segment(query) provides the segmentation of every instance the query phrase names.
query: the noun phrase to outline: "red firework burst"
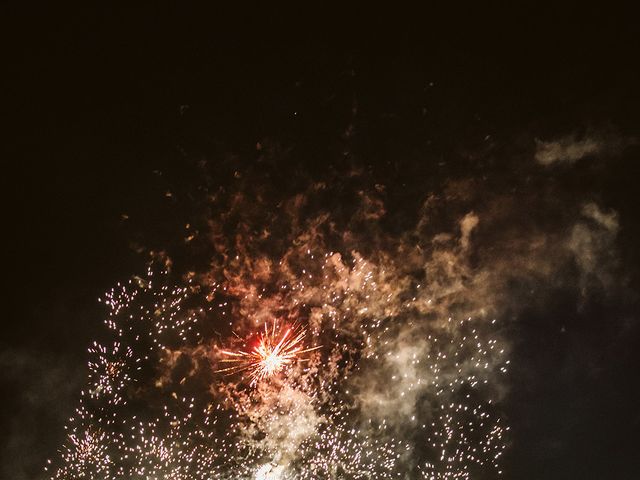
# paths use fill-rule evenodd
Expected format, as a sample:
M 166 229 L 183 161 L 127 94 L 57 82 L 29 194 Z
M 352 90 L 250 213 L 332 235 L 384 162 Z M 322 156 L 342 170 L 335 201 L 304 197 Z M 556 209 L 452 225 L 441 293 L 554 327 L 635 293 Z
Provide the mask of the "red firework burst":
M 270 329 L 267 322 L 263 332 L 259 332 L 257 344 L 250 351 L 231 351 L 223 350 L 222 353 L 227 357 L 220 361 L 232 365 L 217 372 L 226 372 L 228 375 L 247 371 L 252 385 L 279 372 L 296 361 L 308 360 L 299 356 L 319 348 L 320 346 L 305 348 L 304 343 L 306 332 L 304 328 L 297 324 L 284 328 L 278 325 L 278 321 L 274 321 Z

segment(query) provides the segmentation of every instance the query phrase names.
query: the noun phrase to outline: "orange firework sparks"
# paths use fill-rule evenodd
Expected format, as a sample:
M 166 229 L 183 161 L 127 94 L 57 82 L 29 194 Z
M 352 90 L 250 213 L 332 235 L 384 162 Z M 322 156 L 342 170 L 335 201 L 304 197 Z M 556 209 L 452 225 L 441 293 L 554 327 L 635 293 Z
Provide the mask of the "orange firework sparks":
M 266 322 L 264 331 L 259 334 L 257 344 L 249 351 L 221 351 L 227 357 L 221 362 L 233 364 L 229 367 L 217 371 L 232 374 L 247 371 L 252 385 L 277 373 L 287 366 L 292 364 L 296 361 L 308 360 L 299 356 L 303 354 L 318 349 L 320 345 L 305 349 L 303 341 L 307 332 L 298 324 L 282 329 L 275 320 L 270 329 Z

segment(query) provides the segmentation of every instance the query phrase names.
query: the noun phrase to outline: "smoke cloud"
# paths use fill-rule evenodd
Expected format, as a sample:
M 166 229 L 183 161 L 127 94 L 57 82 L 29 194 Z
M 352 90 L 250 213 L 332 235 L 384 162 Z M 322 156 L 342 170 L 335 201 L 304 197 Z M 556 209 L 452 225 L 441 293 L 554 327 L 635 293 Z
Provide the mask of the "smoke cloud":
M 190 232 L 187 246 L 205 253 L 206 261 L 190 266 L 179 281 L 184 286 L 152 294 L 154 309 L 148 309 L 152 344 L 140 367 L 152 379 L 139 377 L 137 387 L 126 394 L 133 399 L 148 398 L 148 405 L 164 405 L 165 412 L 204 410 L 177 421 L 178 413 L 167 414 L 174 437 L 189 428 L 190 449 L 221 478 L 496 478 L 510 433 L 502 408 L 508 399 L 511 340 L 506 333 L 522 311 L 545 302 L 558 289 L 577 289 L 582 298 L 618 283 L 616 241 L 620 221 L 616 213 L 590 198 L 577 198 L 552 183 L 542 183 L 543 168 L 526 173 L 502 173 L 492 182 L 470 177 L 445 178 L 437 188 L 422 188 L 413 205 L 393 203 L 388 187 L 360 168 L 332 172 L 321 178 L 291 177 L 286 188 L 279 188 L 280 176 L 265 182 L 263 168 L 247 169 L 232 187 L 221 187 L 210 177 L 197 234 Z M 253 387 L 241 373 L 223 375 L 225 351 L 248 349 L 256 331 L 277 320 L 281 325 L 300 324 L 307 330 L 306 344 L 321 347 L 308 353 L 281 375 Z M 573 138 L 539 144 L 534 157 L 538 164 L 570 163 L 605 150 L 602 142 Z M 124 300 L 112 301 L 115 318 L 127 322 L 130 309 L 144 297 L 127 293 Z M 184 318 L 171 342 L 160 337 L 177 318 Z M 262 148 L 262 165 L 277 163 L 278 152 Z M 187 314 L 178 310 L 177 292 L 185 292 Z M 200 415 L 208 433 L 191 426 Z M 158 400 L 165 397 L 180 403 L 168 408 Z M 140 289 L 151 289 L 152 280 L 136 281 Z M 169 270 L 173 263 L 163 255 L 162 264 Z

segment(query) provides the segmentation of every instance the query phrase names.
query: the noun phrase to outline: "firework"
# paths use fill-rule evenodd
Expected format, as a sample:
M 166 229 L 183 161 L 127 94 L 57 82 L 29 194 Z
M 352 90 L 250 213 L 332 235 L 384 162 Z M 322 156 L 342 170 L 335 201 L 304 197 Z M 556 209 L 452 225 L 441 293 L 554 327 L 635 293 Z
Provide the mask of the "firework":
M 257 260 L 232 262 L 218 277 L 202 278 L 192 275 L 178 279 L 155 263 L 144 278 L 136 277 L 106 294 L 101 301 L 109 308 L 102 339 L 89 348 L 89 382 L 67 427 L 67 438 L 51 468 L 50 480 L 117 480 L 123 478 L 182 480 L 283 480 L 342 479 L 347 480 L 417 478 L 436 480 L 465 480 L 498 476 L 508 428 L 503 422 L 495 400 L 508 362 L 496 324 L 483 314 L 485 294 L 464 288 L 465 259 L 457 259 L 456 269 L 450 268 L 452 255 L 423 258 L 429 272 L 446 272 L 417 283 L 414 268 L 390 253 L 381 256 L 333 251 L 320 243 L 294 243 L 279 263 L 260 259 L 260 252 L 246 251 Z M 212 349 L 218 325 L 228 325 L 237 338 L 223 338 L 224 349 Z M 273 268 L 273 284 L 246 267 Z M 254 330 L 248 326 L 263 318 L 273 319 Z M 218 366 L 210 368 L 211 357 L 217 358 Z M 451 302 L 451 292 L 456 292 L 457 305 Z
M 232 365 L 217 371 L 220 373 L 234 374 L 247 371 L 252 384 L 276 374 L 295 362 L 307 360 L 300 355 L 319 349 L 320 346 L 305 348 L 304 341 L 307 332 L 298 324 L 288 327 L 283 327 L 275 320 L 270 328 L 266 322 L 263 330 L 258 336 L 256 345 L 249 351 L 240 350 L 236 351 L 223 350 L 222 353 L 227 357 L 221 361 Z

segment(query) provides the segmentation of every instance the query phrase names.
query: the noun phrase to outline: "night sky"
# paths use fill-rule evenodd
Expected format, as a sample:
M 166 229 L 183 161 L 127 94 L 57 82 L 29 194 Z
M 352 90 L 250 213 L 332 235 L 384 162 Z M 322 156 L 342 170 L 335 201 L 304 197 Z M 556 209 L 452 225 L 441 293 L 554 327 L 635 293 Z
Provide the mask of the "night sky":
M 4 179 L 5 284 L 0 358 L 2 479 L 42 479 L 46 459 L 58 460 L 67 419 L 73 415 L 87 380 L 88 346 L 104 337 L 105 306 L 97 300 L 118 283 L 143 275 L 151 258 L 170 259 L 175 280 L 194 272 L 200 289 L 219 272 L 230 281 L 263 281 L 255 264 L 234 265 L 232 253 L 277 261 L 297 242 L 293 225 L 327 214 L 332 230 L 305 241 L 356 258 L 355 250 L 378 267 L 414 262 L 413 246 L 425 255 L 426 274 L 399 267 L 390 286 L 408 279 L 435 289 L 453 275 L 473 291 L 442 301 L 432 315 L 478 310 L 486 298 L 488 315 L 497 318 L 510 361 L 508 372 L 496 385 L 501 419 L 510 427 L 500 468 L 505 479 L 635 479 L 639 472 L 640 388 L 636 380 L 640 365 L 638 172 L 640 110 L 637 26 L 633 14 L 610 5 L 430 7 L 412 11 L 395 4 L 381 10 L 316 4 L 312 7 L 218 10 L 147 7 L 117 9 L 104 5 L 38 7 L 12 2 L 2 7 L 4 46 Z M 430 248 L 465 259 L 463 273 L 441 273 Z M 205 318 L 219 343 L 229 336 L 213 312 Z M 367 365 L 362 354 L 364 385 L 381 380 L 383 371 Z M 364 412 L 371 397 L 362 385 L 357 398 Z M 472 470 L 469 478 L 497 478 L 493 473 Z M 248 307 L 239 304 L 228 312 L 237 320 Z M 415 467 L 406 467 L 403 478 L 419 478 Z M 259 240 L 263 227 L 271 231 L 270 241 Z M 417 416 L 428 402 L 417 395 Z M 292 309 L 306 322 L 309 311 Z M 306 203 L 294 212 L 295 197 Z M 417 447 L 416 458 L 429 455 Z

